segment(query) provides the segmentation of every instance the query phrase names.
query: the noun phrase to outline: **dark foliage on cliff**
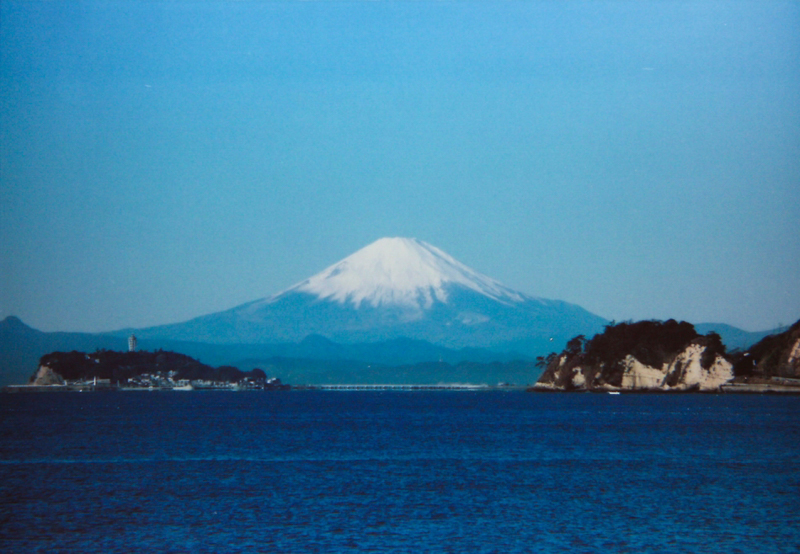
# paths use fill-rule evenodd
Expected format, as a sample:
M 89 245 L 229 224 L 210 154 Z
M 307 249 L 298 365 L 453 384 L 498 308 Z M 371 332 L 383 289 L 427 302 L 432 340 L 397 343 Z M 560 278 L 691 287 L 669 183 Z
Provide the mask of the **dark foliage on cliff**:
M 581 366 L 588 388 L 605 384 L 621 386 L 624 369 L 623 361 L 629 354 L 647 366 L 659 367 L 674 360 L 676 356 L 692 343 L 707 346 L 700 364 L 707 369 L 711 367 L 717 355 L 726 356 L 726 349 L 717 333 L 712 332 L 704 336 L 697 333 L 692 324 L 671 319 L 663 322 L 654 320 L 635 322 L 612 323 L 606 326 L 604 331 L 587 341 L 582 335 L 571 339 L 560 355 L 555 353 L 537 359 L 539 365 L 546 368 L 539 381 L 552 384 L 567 389 L 573 388 L 571 377 L 573 368 Z
M 238 382 L 246 378 L 259 381 L 265 380 L 266 376 L 262 370 L 254 369 L 248 372 L 244 372 L 233 366 L 211 367 L 183 354 L 161 350 L 153 352 L 140 351 L 130 352 L 123 352 L 107 350 L 99 350 L 93 353 L 87 353 L 75 351 L 67 352 L 52 352 L 41 357 L 39 365 L 45 365 L 67 380 L 109 379 L 113 383 L 121 383 L 144 374 L 149 374 L 175 372 L 173 379 L 204 380 L 226 382 Z
M 734 372 L 737 377 L 749 377 L 753 376 L 764 378 L 778 377 L 787 378 L 800 378 L 800 326 L 800 319 L 784 332 L 768 336 L 763 339 L 753 346 L 746 352 L 738 354 L 734 363 Z

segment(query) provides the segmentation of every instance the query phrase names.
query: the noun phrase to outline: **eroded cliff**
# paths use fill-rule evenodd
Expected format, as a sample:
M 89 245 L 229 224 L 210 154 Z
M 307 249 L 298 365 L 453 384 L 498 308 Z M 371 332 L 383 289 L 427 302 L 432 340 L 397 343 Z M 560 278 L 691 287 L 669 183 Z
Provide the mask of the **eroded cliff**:
M 565 390 L 714 391 L 734 378 L 733 365 L 718 334 L 699 335 L 691 324 L 669 320 L 665 322 L 649 321 L 608 325 L 604 332 L 587 341 L 582 336 L 571 340 L 563 352 L 539 360 L 545 370 L 534 388 L 541 390 Z
M 763 379 L 800 379 L 800 320 L 783 333 L 767 336 L 744 353 L 739 356 L 734 366 L 737 377 Z

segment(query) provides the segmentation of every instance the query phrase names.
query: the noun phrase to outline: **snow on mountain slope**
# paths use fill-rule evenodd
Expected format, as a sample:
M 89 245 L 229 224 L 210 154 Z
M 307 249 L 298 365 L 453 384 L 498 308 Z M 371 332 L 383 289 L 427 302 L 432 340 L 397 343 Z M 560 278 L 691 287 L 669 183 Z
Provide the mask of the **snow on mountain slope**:
M 532 297 L 515 291 L 471 269 L 437 248 L 419 240 L 404 238 L 383 238 L 369 245 L 319 273 L 278 294 L 243 304 L 224 311 L 199 317 L 185 322 L 137 330 L 137 337 L 181 340 L 226 344 L 258 344 L 300 341 L 310 335 L 319 335 L 343 344 L 378 342 L 404 337 L 451 348 L 474 347 L 540 353 L 579 334 L 590 336 L 601 329 L 607 321 L 579 307 L 565 302 Z
M 336 301 L 341 304 L 351 303 L 356 308 L 366 304 L 375 308 L 393 306 L 416 309 L 429 309 L 435 301 L 447 303 L 448 299 L 447 285 L 457 284 L 500 302 L 507 303 L 525 301 L 524 296 L 471 269 L 434 246 L 415 239 L 405 238 L 382 238 L 273 298 L 292 292 L 304 292 L 312 294 L 320 299 Z

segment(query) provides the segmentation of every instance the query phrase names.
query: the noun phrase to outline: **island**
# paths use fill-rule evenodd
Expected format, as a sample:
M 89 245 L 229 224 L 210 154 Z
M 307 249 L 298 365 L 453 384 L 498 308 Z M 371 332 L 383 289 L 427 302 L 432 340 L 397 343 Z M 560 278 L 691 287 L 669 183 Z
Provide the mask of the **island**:
M 49 353 L 40 358 L 38 368 L 26 385 L 12 385 L 5 388 L 5 392 L 31 392 L 123 390 L 286 390 L 290 388 L 277 378 L 268 378 L 263 370 L 256 368 L 246 372 L 232 366 L 211 367 L 186 355 L 169 351 L 117 351 L 100 349 L 92 353 L 75 351 Z
M 588 340 L 582 335 L 570 340 L 563 351 L 538 358 L 537 363 L 544 372 L 530 391 L 649 392 L 755 392 L 800 393 L 800 320 L 782 333 L 768 336 L 746 351 L 728 352 L 717 333 L 699 334 L 691 323 L 666 320 L 614 323 L 607 325 L 604 331 Z

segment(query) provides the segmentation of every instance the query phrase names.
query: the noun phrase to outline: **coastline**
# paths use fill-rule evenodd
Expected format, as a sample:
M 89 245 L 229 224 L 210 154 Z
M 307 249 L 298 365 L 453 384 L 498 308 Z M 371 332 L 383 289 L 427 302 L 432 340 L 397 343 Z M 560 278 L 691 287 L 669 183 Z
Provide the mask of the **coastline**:
M 781 394 L 788 395 L 795 394 L 800 395 L 800 384 L 794 382 L 788 383 L 784 381 L 797 381 L 781 379 L 774 382 L 746 383 L 736 382 L 730 382 L 722 385 L 718 388 L 701 390 L 696 388 L 688 389 L 639 388 L 604 387 L 587 389 L 583 388 L 565 389 L 549 384 L 538 383 L 527 389 L 528 392 L 547 393 L 573 393 L 620 394 L 679 394 Z
M 735 383 L 722 385 L 721 392 L 726 393 L 750 393 L 767 394 L 771 393 L 782 394 L 800 394 L 800 387 L 792 385 L 780 384 L 771 384 L 767 383 L 759 384 Z
M 531 386 L 500 386 L 453 384 L 420 385 L 300 385 L 262 388 L 229 386 L 209 387 L 123 387 L 112 385 L 8 385 L 0 389 L 0 393 L 9 394 L 88 392 L 187 392 L 224 391 L 230 392 L 290 390 L 301 391 L 338 391 L 357 392 L 400 391 L 404 392 L 433 391 L 441 392 L 452 391 L 508 391 L 563 394 L 589 393 L 594 394 L 647 394 L 670 395 L 701 394 L 763 394 L 800 395 L 800 386 L 776 383 L 730 383 L 713 390 L 684 390 L 604 388 L 600 389 L 577 389 L 567 390 L 538 384 Z
M 8 385 L 1 388 L 0 393 L 10 394 L 45 393 L 86 392 L 162 392 L 229 391 L 233 392 L 250 391 L 262 391 L 289 390 L 288 386 L 245 387 L 233 385 L 229 386 L 203 386 L 187 387 L 183 386 L 169 387 L 127 387 L 112 385 L 75 385 L 71 384 L 61 385 L 56 384 L 52 385 Z

